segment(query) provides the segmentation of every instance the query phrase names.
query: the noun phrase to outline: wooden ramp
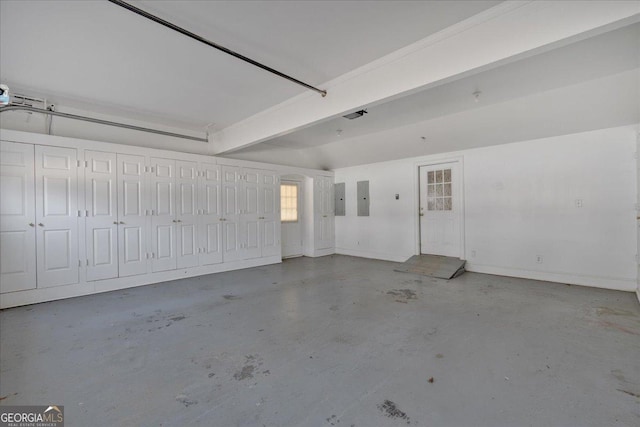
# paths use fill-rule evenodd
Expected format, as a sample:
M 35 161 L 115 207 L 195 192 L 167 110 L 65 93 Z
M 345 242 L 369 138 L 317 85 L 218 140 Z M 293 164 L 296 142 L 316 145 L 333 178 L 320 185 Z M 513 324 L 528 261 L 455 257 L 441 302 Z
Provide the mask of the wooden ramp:
M 444 279 L 452 279 L 464 273 L 464 268 L 466 261 L 457 258 L 433 255 L 417 255 L 412 257 L 393 271 L 417 274 L 432 277 Z

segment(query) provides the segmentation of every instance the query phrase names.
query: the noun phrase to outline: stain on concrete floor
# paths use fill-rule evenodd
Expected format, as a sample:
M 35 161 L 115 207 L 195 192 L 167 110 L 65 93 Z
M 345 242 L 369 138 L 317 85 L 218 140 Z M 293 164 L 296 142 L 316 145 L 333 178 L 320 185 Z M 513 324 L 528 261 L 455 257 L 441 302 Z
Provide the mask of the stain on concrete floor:
M 406 421 L 406 424 L 410 424 L 410 419 L 405 412 L 401 411 L 397 406 L 397 404 L 390 400 L 384 400 L 384 402 L 376 406 L 386 417 L 394 419 L 400 419 Z
M 414 300 L 418 299 L 416 291 L 409 289 L 394 289 L 386 292 L 387 296 L 388 295 L 394 296 L 396 302 L 404 303 L 408 303 L 409 300 Z

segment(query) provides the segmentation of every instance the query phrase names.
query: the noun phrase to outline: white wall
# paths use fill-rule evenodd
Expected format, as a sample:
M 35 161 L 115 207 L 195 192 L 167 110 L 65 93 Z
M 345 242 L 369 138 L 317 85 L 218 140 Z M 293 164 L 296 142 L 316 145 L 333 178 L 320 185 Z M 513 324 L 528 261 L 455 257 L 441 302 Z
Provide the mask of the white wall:
M 346 182 L 347 212 L 346 217 L 336 217 L 336 252 L 374 258 L 402 261 L 418 252 L 417 164 L 459 157 L 463 163 L 465 209 L 464 213 L 465 253 L 467 270 L 631 291 L 636 289 L 636 210 L 636 140 L 637 126 L 620 127 L 431 156 L 338 169 L 335 173 L 335 182 Z M 355 191 L 358 180 L 370 180 L 371 217 L 357 217 Z M 576 199 L 582 200 L 583 208 L 576 207 Z M 543 256 L 543 264 L 536 263 L 537 256 Z M 400 200 L 395 200 L 395 193 L 400 193 Z

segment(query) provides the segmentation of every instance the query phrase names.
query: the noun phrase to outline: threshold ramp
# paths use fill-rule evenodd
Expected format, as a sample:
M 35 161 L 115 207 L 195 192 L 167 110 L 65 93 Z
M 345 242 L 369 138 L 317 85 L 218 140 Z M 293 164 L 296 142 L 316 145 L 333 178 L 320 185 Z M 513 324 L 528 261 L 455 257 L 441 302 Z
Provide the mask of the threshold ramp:
M 415 255 L 395 269 L 393 271 L 416 274 L 448 280 L 459 276 L 464 273 L 466 260 L 462 260 L 458 258 L 434 255 Z

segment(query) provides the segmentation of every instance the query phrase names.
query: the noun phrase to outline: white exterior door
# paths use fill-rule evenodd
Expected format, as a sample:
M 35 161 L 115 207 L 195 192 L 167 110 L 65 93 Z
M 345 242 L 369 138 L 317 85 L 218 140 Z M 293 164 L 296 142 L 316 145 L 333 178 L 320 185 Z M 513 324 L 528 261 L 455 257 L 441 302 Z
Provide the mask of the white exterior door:
M 314 188 L 315 193 L 314 196 L 315 216 L 316 232 L 315 237 L 316 241 L 315 245 L 316 249 L 324 249 L 332 247 L 334 244 L 334 210 L 333 206 L 334 202 L 333 193 L 333 181 L 331 177 L 321 177 L 316 177 Z
M 461 187 L 458 176 L 458 162 L 419 167 L 420 211 L 420 231 L 421 253 L 454 257 L 461 257 Z
M 222 205 L 223 213 L 222 218 L 223 240 L 223 256 L 224 262 L 239 260 L 243 258 L 243 252 L 241 247 L 240 224 L 240 196 L 241 176 L 239 167 L 225 166 L 222 169 L 222 197 L 223 201 Z
M 152 245 L 154 254 L 152 271 L 156 272 L 177 269 L 176 245 L 176 227 L 177 223 L 175 205 L 175 160 L 151 158 L 152 182 Z
M 2 141 L 0 147 L 0 293 L 11 292 L 36 288 L 36 252 L 35 219 L 34 166 L 34 145 L 14 143 Z
M 147 273 L 147 255 L 147 222 L 145 208 L 146 204 L 145 197 L 147 186 L 145 180 L 145 158 L 141 156 L 117 154 L 117 176 L 118 190 L 117 195 L 118 201 L 117 205 L 118 217 L 118 265 L 119 277 L 123 277 Z
M 41 146 L 35 146 L 36 204 L 37 276 L 38 288 L 64 285 L 78 283 L 79 279 L 78 236 L 77 183 L 77 150 L 68 148 Z
M 199 262 L 198 251 L 198 234 L 197 229 L 198 223 L 197 208 L 197 186 L 198 182 L 197 171 L 197 163 L 188 161 L 176 161 L 176 236 L 177 268 L 183 268 L 197 266 Z
M 240 193 L 242 195 L 240 224 L 241 230 L 242 247 L 244 254 L 243 258 L 255 258 L 261 256 L 261 245 L 259 221 L 259 207 L 260 201 L 259 192 L 260 171 L 255 169 L 243 169 L 243 182 Z
M 86 166 L 85 171 L 85 197 L 86 215 L 85 228 L 87 259 L 87 281 L 97 280 L 118 277 L 118 262 L 117 239 L 118 223 L 117 200 L 117 174 L 116 153 L 85 151 Z
M 216 264 L 222 262 L 222 226 L 223 222 L 221 190 L 221 167 L 216 165 L 203 163 L 199 166 L 201 170 L 199 190 L 200 189 L 199 197 L 200 213 L 199 219 L 200 255 L 200 265 L 206 265 Z
M 279 201 L 279 177 L 273 172 L 265 171 L 260 174 L 258 211 L 259 215 L 258 219 L 259 231 L 259 239 L 261 243 L 261 256 L 272 256 L 281 254 L 280 233 Z

